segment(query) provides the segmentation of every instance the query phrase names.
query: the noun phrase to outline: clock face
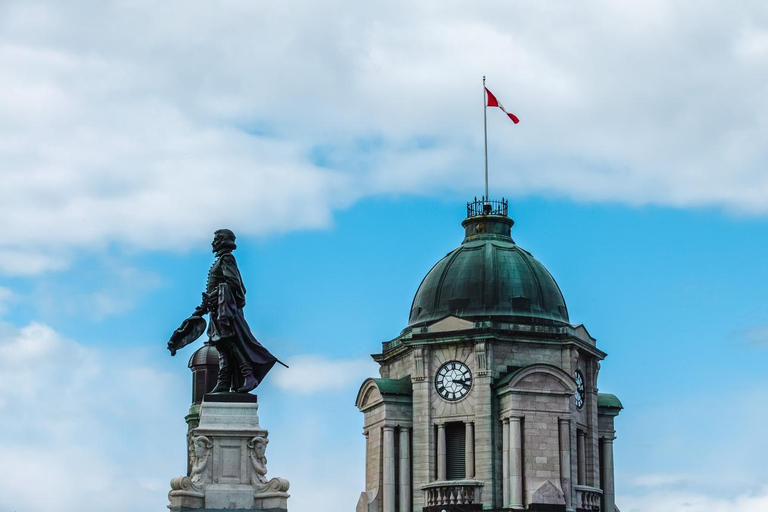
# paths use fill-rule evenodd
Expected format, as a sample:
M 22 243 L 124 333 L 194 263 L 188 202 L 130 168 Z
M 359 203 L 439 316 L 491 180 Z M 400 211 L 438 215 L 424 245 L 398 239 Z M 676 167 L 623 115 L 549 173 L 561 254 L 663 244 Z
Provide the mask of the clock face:
M 585 392 L 584 379 L 583 375 L 580 370 L 576 370 L 574 375 L 574 379 L 576 383 L 577 387 L 576 393 L 574 397 L 577 409 L 581 409 L 583 407 L 585 398 Z
M 450 401 L 456 401 L 466 396 L 470 391 L 472 384 L 472 375 L 470 370 L 464 363 L 457 361 L 451 361 L 442 365 L 436 374 L 435 381 L 436 390 L 443 399 Z

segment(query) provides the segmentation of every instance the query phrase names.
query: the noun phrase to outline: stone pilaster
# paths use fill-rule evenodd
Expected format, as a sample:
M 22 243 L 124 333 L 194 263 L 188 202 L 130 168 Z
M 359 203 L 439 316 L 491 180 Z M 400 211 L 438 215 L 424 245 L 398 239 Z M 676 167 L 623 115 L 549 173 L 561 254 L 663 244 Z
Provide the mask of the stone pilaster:
M 487 508 L 493 508 L 494 504 L 495 486 L 493 459 L 494 455 L 493 441 L 494 437 L 493 432 L 495 422 L 499 420 L 493 416 L 492 404 L 493 400 L 492 375 L 490 371 L 480 370 L 476 378 L 473 393 L 476 393 L 474 430 L 475 438 L 482 441 L 475 444 L 475 479 L 484 482 L 484 486 L 480 490 L 481 497 L 479 501 Z M 492 346 L 489 342 L 486 352 L 486 359 L 491 361 L 492 353 Z
M 586 436 L 583 430 L 577 430 L 577 481 L 578 485 L 586 485 L 586 464 L 585 441 Z
M 394 427 L 390 426 L 383 426 L 383 454 L 382 461 L 383 465 L 382 506 L 382 512 L 396 512 L 396 501 L 395 470 L 396 466 L 395 459 L 395 438 Z
M 411 512 L 411 465 L 410 442 L 410 429 L 406 427 L 400 427 L 399 434 L 399 512 Z
M 567 419 L 559 418 L 559 425 L 560 459 L 560 474 L 561 488 L 565 498 L 566 506 L 566 510 L 574 510 L 572 504 L 572 488 L 571 484 L 572 478 L 570 428 L 570 421 Z
M 587 467 L 587 484 L 598 488 L 600 476 L 599 446 L 598 429 L 598 391 L 596 385 L 597 374 L 599 369 L 599 365 L 596 359 L 590 359 L 588 363 L 588 372 L 586 382 L 587 413 L 589 417 L 589 423 L 590 427 L 587 432 L 586 445 Z
M 412 377 L 413 393 L 413 410 L 412 453 L 413 463 L 412 468 L 413 476 L 412 499 L 412 509 L 420 512 L 425 505 L 424 494 L 421 490 L 421 486 L 428 484 L 432 481 L 431 467 L 433 463 L 433 426 L 431 421 L 430 396 L 430 380 L 427 376 L 429 371 L 429 354 L 427 349 L 417 348 L 414 352 L 414 359 L 415 371 Z
M 474 451 L 475 447 L 474 430 L 474 423 L 468 420 L 465 424 L 465 478 L 470 479 L 474 478 L 475 470 Z
M 502 506 L 507 507 L 510 502 L 510 470 L 509 466 L 510 458 L 510 448 L 509 443 L 510 439 L 509 432 L 509 418 L 504 418 L 502 421 L 502 501 Z
M 523 437 L 522 428 L 522 418 L 512 416 L 509 420 L 509 454 L 510 460 L 509 464 L 510 470 L 509 480 L 510 484 L 510 507 L 519 508 L 523 508 L 525 504 L 523 502 L 523 452 L 522 441 Z
M 447 478 L 446 441 L 445 432 L 445 425 L 441 423 L 437 425 L 438 430 L 437 437 L 437 481 L 445 481 Z
M 602 446 L 602 466 L 603 480 L 602 484 L 603 496 L 603 512 L 614 512 L 615 508 L 614 468 L 613 451 L 613 437 L 605 437 L 600 439 Z

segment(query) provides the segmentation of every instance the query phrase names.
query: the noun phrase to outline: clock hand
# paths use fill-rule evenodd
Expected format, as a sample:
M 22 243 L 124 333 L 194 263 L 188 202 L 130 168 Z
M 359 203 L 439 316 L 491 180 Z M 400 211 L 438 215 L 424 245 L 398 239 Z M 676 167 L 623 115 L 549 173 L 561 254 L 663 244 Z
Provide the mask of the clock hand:
M 461 384 L 463 386 L 467 388 L 469 388 L 470 387 L 467 381 L 465 380 L 463 380 L 453 379 L 452 382 Z

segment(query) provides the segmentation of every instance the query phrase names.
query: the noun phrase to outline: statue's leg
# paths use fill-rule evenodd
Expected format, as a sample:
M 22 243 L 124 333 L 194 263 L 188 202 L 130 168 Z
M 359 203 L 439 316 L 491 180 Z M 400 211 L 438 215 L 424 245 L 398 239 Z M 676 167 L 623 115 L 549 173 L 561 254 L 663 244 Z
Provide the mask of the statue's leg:
M 230 391 L 232 383 L 232 354 L 229 344 L 220 342 L 216 345 L 219 355 L 219 367 L 216 385 L 211 392 L 214 393 L 224 393 Z
M 237 392 L 246 393 L 251 391 L 257 387 L 259 383 L 258 379 L 254 375 L 252 365 L 242 353 L 237 346 L 232 345 L 232 352 L 237 361 L 242 377 L 242 385 L 237 390 Z

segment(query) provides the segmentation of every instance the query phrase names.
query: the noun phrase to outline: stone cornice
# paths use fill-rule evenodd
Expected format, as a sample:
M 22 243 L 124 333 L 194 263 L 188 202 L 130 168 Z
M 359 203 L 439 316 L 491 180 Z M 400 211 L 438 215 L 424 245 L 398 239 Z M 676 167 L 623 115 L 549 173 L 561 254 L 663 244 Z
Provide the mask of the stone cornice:
M 505 331 L 482 329 L 474 329 L 470 331 L 464 331 L 449 333 L 435 333 L 406 339 L 398 338 L 386 343 L 392 344 L 390 349 L 382 353 L 371 355 L 376 362 L 385 362 L 396 358 L 416 347 L 429 346 L 436 346 L 465 343 L 469 344 L 484 341 L 503 344 L 508 343 L 515 343 L 544 346 L 574 346 L 600 360 L 607 358 L 607 353 L 577 337 L 569 335 L 562 335 L 556 338 L 548 338 L 543 335 L 534 337 L 531 333 L 512 333 Z

